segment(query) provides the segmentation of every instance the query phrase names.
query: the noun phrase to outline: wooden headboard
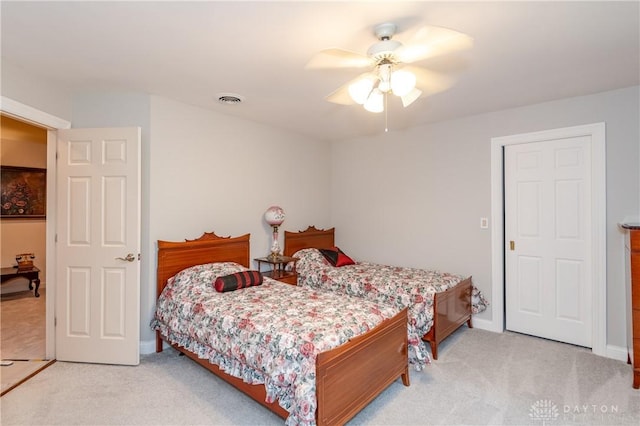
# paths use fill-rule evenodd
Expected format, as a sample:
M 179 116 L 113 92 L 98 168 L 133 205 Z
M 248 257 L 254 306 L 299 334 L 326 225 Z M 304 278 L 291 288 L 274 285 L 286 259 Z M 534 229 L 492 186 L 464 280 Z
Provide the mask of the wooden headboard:
M 313 226 L 309 226 L 305 231 L 294 232 L 286 231 L 284 233 L 284 256 L 291 256 L 299 250 L 306 248 L 331 248 L 335 246 L 335 228 L 331 228 L 326 230 L 321 229 L 317 229 Z
M 250 233 L 237 237 L 220 237 L 213 233 L 205 233 L 196 240 L 186 240 L 182 242 L 174 242 L 158 240 L 157 271 L 157 297 L 162 292 L 169 278 L 185 268 L 195 265 L 216 262 L 235 262 L 249 268 L 250 261 L 249 257 L 250 249 Z

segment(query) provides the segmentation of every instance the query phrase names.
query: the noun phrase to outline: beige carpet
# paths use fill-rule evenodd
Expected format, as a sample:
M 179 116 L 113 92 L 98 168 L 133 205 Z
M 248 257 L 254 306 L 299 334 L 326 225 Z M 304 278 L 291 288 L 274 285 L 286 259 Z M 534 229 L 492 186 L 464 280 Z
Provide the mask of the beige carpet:
M 534 425 L 540 426 L 640 425 L 640 391 L 632 389 L 632 370 L 626 363 L 596 356 L 582 348 L 511 333 L 499 334 L 463 327 L 442 343 L 439 359 L 421 372 L 410 371 L 411 386 L 406 387 L 398 380 L 349 422 L 349 426 L 362 425 Z M 1 425 L 283 425 L 284 421 L 187 358 L 178 356 L 172 349 L 159 354 L 143 355 L 139 367 L 57 362 L 0 399 Z
M 2 295 L 0 299 L 0 358 L 4 361 L 11 361 L 12 365 L 0 367 L 0 394 L 4 394 L 17 385 L 28 379 L 51 363 L 44 360 L 46 352 L 45 335 L 46 289 L 40 288 L 40 298 L 33 297 L 33 292 L 24 291 L 6 294 Z

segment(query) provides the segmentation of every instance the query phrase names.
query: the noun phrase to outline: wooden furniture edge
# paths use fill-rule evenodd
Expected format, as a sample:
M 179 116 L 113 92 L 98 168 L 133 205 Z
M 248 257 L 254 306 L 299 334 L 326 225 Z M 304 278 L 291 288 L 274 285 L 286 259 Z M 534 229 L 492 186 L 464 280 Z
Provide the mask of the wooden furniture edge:
M 632 389 L 640 389 L 640 223 L 628 224 L 626 223 L 621 226 L 626 231 L 625 240 L 625 294 L 628 299 L 626 309 L 627 337 L 627 363 L 631 365 L 632 369 Z
M 311 225 L 306 230 L 297 232 L 284 231 L 284 249 L 283 254 L 286 256 L 293 256 L 294 253 L 305 248 L 330 248 L 335 246 L 335 228 L 323 229 L 318 229 Z
M 317 421 L 319 425 L 331 425 L 344 424 L 366 406 L 400 376 L 405 386 L 409 386 L 408 345 L 407 329 L 408 317 L 406 308 L 394 317 L 385 321 L 369 333 L 356 337 L 349 342 L 333 350 L 318 354 L 316 366 L 316 380 L 318 404 Z
M 472 328 L 471 300 L 472 286 L 472 277 L 468 277 L 457 284 L 453 287 L 441 293 L 435 293 L 433 307 L 434 315 L 433 324 L 430 330 L 424 335 L 422 339 L 430 344 L 433 359 L 438 360 L 438 345 L 442 341 L 466 322 L 469 328 Z

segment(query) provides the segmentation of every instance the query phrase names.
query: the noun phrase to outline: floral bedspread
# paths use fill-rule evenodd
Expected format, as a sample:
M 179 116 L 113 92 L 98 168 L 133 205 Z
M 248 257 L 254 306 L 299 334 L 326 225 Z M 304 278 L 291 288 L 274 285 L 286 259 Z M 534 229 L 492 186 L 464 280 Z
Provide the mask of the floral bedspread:
M 390 305 L 379 306 L 374 302 L 363 303 L 362 299 L 293 286 L 266 278 L 262 285 L 223 293 L 216 292 L 213 286 L 215 278 L 247 269 L 235 263 L 225 262 L 194 266 L 184 270 L 172 277 L 157 301 L 156 313 L 151 323 L 152 329 L 158 330 L 171 342 L 179 345 L 219 366 L 222 370 L 251 384 L 264 384 L 267 391 L 267 403 L 278 399 L 280 405 L 290 413 L 286 425 L 315 425 L 316 400 L 315 365 L 318 353 L 332 349 L 371 329 L 401 311 Z
M 298 275 L 298 286 L 346 294 L 363 298 L 382 304 L 388 304 L 400 309 L 408 307 L 408 318 L 409 361 L 418 371 L 431 361 L 426 343 L 421 338 L 429 331 L 433 324 L 433 308 L 434 294 L 447 290 L 466 278 L 464 276 L 431 270 L 383 265 L 359 261 L 352 265 L 337 267 L 331 266 L 317 249 L 309 248 L 296 252 L 293 256 L 299 258 L 296 267 Z M 484 311 L 489 304 L 479 290 L 473 285 L 472 296 L 472 314 Z

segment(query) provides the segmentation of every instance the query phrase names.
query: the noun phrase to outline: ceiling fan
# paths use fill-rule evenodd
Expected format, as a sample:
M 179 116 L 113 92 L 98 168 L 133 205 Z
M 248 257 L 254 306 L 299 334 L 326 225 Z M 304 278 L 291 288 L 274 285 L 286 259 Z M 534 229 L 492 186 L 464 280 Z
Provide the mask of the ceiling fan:
M 449 76 L 410 64 L 447 53 L 470 48 L 473 44 L 472 38 L 460 32 L 442 27 L 430 26 L 421 27 L 410 36 L 405 44 L 392 38 L 398 29 L 395 23 L 382 23 L 373 29 L 378 41 L 368 49 L 366 55 L 338 48 L 322 50 L 307 63 L 306 68 L 311 69 L 342 68 L 369 68 L 371 69 L 348 82 L 326 97 L 328 101 L 342 105 L 361 104 L 367 110 L 373 112 L 384 112 L 388 94 L 393 94 L 400 98 L 405 108 L 422 96 L 444 91 L 453 85 L 453 79 Z

